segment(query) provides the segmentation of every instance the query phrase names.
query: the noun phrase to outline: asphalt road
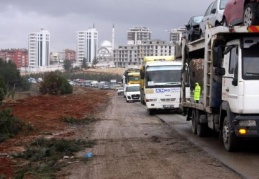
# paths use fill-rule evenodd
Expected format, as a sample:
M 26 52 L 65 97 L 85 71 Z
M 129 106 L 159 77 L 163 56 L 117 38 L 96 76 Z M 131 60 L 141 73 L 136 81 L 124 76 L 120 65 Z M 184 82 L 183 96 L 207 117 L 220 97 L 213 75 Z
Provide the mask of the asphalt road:
M 187 137 L 190 141 L 200 148 L 219 160 L 228 167 L 241 175 L 245 178 L 252 179 L 259 179 L 259 141 L 247 141 L 243 143 L 240 148 L 237 152 L 232 153 L 225 151 L 223 144 L 216 135 L 212 135 L 204 138 L 200 138 L 191 132 L 191 122 L 187 121 L 185 117 L 181 115 L 175 114 L 157 114 L 156 116 L 159 118 L 182 135 Z

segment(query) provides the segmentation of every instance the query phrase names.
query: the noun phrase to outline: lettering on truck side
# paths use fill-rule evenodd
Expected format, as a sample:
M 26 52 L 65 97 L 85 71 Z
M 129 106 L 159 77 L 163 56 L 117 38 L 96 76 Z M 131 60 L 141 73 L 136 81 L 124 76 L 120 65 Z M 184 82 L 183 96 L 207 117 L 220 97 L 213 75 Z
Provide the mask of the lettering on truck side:
M 156 90 L 155 88 L 155 93 L 173 93 L 180 92 L 180 88 L 157 88 Z

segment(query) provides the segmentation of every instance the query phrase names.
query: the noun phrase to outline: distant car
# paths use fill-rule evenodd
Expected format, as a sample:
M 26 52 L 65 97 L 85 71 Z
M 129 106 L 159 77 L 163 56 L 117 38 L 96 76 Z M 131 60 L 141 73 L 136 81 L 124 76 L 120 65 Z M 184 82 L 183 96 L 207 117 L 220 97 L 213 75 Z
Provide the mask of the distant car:
M 227 26 L 240 25 L 250 26 L 251 25 L 258 25 L 259 23 L 259 15 L 258 17 L 259 9 L 259 2 L 254 0 L 228 0 L 228 1 L 225 8 L 224 14 L 225 22 Z
M 104 84 L 101 89 L 110 89 L 110 86 L 108 84 Z
M 125 92 L 124 91 L 123 87 L 119 87 L 117 90 L 117 94 L 120 95 L 121 95 Z
M 221 26 L 219 25 L 224 25 L 224 20 L 223 15 L 226 4 L 228 0 L 217 0 L 213 2 L 212 2 L 207 9 L 200 23 L 200 35 L 203 36 L 205 35 L 206 25 L 208 24 L 212 26 L 212 27 Z
M 192 16 L 187 24 L 185 24 L 186 29 L 185 34 L 185 36 L 188 42 L 189 42 L 199 39 L 200 37 L 199 24 L 201 20 L 204 17 L 202 16 L 193 16 L 193 18 Z
M 28 82 L 33 83 L 37 83 L 37 80 L 34 78 L 30 77 L 28 80 Z

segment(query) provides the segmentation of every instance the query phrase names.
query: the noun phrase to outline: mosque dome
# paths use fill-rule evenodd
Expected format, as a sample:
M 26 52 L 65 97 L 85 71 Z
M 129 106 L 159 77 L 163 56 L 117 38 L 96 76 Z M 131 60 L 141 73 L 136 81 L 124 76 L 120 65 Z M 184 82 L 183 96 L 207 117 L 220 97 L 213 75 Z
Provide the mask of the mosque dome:
M 106 40 L 105 40 L 101 43 L 101 47 L 107 47 L 105 48 L 109 47 L 113 47 L 112 46 L 111 42 L 110 42 Z

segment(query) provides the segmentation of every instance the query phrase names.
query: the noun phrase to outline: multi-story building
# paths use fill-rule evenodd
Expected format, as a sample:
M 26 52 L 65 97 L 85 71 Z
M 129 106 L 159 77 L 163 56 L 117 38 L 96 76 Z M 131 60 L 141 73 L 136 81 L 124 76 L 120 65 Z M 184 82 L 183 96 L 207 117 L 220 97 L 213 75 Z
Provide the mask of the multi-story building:
M 70 60 L 71 62 L 75 62 L 76 60 L 76 52 L 74 50 L 66 49 L 64 50 L 63 50 L 59 52 L 51 52 L 50 55 L 50 64 L 54 65 L 61 64 L 65 61 L 63 60 Z
M 50 65 L 56 65 L 60 64 L 59 53 L 57 52 L 51 52 L 50 55 Z
M 181 27 L 177 29 L 171 29 L 170 32 L 170 43 L 177 44 L 175 43 L 180 44 L 181 42 L 181 40 L 184 34 L 182 33 L 184 33 L 186 29 L 183 27 Z
M 0 51 L 0 58 L 4 60 L 5 61 L 9 61 L 9 60 L 14 62 L 17 68 L 26 67 L 28 67 L 28 50 L 26 49 L 3 49 L 1 50 Z
M 75 62 L 76 60 L 76 51 L 69 49 L 65 49 L 64 51 L 65 55 L 65 59 Z
M 77 64 L 81 65 L 84 57 L 85 58 L 86 58 L 88 64 L 92 64 L 93 61 L 96 57 L 98 46 L 98 33 L 96 29 L 95 28 L 91 28 L 86 31 L 78 31 L 77 34 L 77 47 L 76 51 L 77 57 L 76 62 L 77 60 Z
M 130 45 L 138 45 L 142 44 L 143 41 L 147 41 L 151 39 L 151 31 L 146 27 L 133 27 L 132 29 L 131 27 L 127 33 L 127 44 Z
M 147 41 L 142 41 L 142 44 L 138 45 L 134 45 L 120 46 L 116 49 L 114 51 L 114 56 L 113 54 L 114 59 L 114 63 L 116 67 L 125 67 L 135 65 L 133 66 L 138 66 L 143 64 L 144 57 L 147 56 L 169 56 L 174 55 L 174 45 L 161 40 L 151 40 Z
M 41 29 L 40 32 L 33 32 L 28 35 L 28 39 L 29 45 L 28 43 L 29 49 L 28 47 L 29 53 L 29 68 L 46 67 L 50 65 L 50 34 L 47 30 Z

